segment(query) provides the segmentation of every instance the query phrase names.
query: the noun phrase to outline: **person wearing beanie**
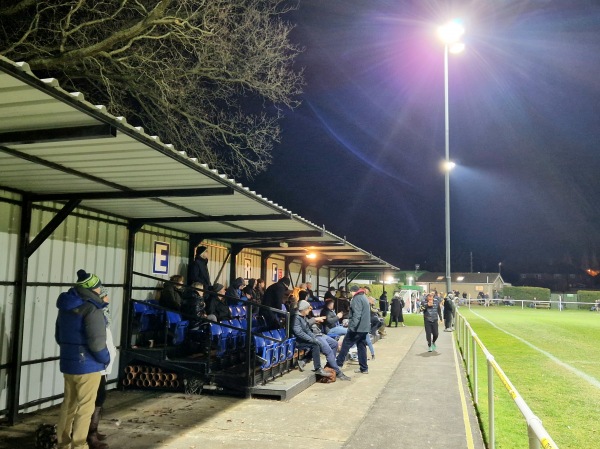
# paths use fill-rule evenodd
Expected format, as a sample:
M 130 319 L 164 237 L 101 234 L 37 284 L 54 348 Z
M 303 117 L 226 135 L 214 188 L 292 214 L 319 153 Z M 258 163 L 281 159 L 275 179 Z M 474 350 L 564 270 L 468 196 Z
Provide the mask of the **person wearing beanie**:
M 271 285 L 267 288 L 263 297 L 262 304 L 278 310 L 282 310 L 282 305 L 287 295 L 288 290 L 290 289 L 291 281 L 289 277 L 284 277 L 277 282 Z M 277 329 L 281 327 L 280 319 L 282 315 L 277 314 L 271 310 L 265 308 L 261 308 L 260 312 L 265 319 L 268 329 Z
M 208 311 L 208 318 L 217 321 L 228 320 L 232 319 L 231 311 L 229 307 L 226 302 L 225 293 L 225 289 L 223 285 L 218 283 L 215 283 L 212 289 L 210 304 Z
M 292 332 L 296 339 L 296 347 L 301 348 L 310 349 L 315 373 L 319 376 L 332 377 L 331 373 L 324 370 L 321 366 L 320 353 L 324 354 L 330 367 L 336 372 L 336 377 L 341 380 L 350 380 L 350 378 L 343 373 L 335 361 L 335 352 L 337 348 L 337 341 L 323 334 L 319 329 L 319 325 L 324 321 L 324 317 L 315 317 L 308 320 L 307 316 L 311 310 L 310 304 L 305 300 L 298 301 L 298 308 L 293 317 L 292 326 Z M 304 360 L 298 359 L 298 368 L 303 372 L 305 364 Z
M 208 290 L 211 285 L 210 276 L 208 268 L 208 258 L 206 254 L 207 246 L 200 246 L 196 249 L 195 258 L 190 267 L 189 274 L 189 285 L 196 283 L 202 284 L 203 296 L 208 296 Z
M 57 300 L 58 315 L 55 330 L 55 339 L 60 348 L 60 368 L 64 378 L 64 396 L 59 415 L 57 427 L 58 448 L 84 449 L 88 447 L 87 442 L 91 419 L 94 412 L 97 393 L 101 382 L 101 372 L 106 369 L 111 360 L 107 344 L 106 322 L 103 310 L 107 304 L 101 299 L 102 285 L 98 276 L 82 269 L 77 272 L 77 281 L 74 287 L 60 294 Z
M 242 289 L 246 283 L 242 277 L 239 277 L 232 281 L 232 282 L 225 292 L 226 298 L 226 303 L 231 306 L 235 306 L 243 304 L 241 300 L 242 293 Z

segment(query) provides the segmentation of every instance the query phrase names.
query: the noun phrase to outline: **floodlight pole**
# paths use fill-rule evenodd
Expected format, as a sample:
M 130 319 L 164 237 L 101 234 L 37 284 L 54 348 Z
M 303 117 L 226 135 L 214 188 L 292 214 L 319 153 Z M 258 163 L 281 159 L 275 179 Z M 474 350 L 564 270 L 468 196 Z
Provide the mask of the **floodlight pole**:
M 449 46 L 446 42 L 444 46 L 444 83 L 445 105 L 445 191 L 445 246 L 446 254 L 445 267 L 446 289 L 446 294 L 451 293 L 451 259 L 450 236 L 450 169 L 449 146 L 449 120 L 448 67 L 448 60 Z

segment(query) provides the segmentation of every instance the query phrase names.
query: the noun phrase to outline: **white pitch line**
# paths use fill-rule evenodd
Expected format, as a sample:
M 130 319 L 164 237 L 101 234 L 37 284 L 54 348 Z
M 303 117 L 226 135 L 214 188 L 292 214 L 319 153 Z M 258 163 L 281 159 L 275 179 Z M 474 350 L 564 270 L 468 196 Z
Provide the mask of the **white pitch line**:
M 471 312 L 490 324 L 495 328 L 508 335 L 520 341 L 535 350 L 546 356 L 554 362 L 559 365 L 590 383 L 593 387 L 600 388 L 600 381 L 593 377 L 562 361 L 550 353 L 546 351 L 539 348 L 526 340 L 503 329 L 498 326 L 488 319 L 479 314 L 471 309 Z

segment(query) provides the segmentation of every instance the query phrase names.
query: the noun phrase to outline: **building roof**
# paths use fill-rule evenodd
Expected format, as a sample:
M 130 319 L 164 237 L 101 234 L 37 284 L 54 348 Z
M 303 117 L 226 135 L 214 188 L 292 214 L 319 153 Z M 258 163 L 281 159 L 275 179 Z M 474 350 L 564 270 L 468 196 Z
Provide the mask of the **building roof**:
M 501 283 L 505 283 L 499 273 L 451 273 L 451 281 L 453 285 L 460 284 L 493 284 L 500 278 Z M 419 283 L 445 283 L 445 273 L 439 272 L 426 272 L 420 276 L 417 281 Z
M 26 195 L 32 202 L 77 202 L 77 206 L 129 219 L 132 223 L 157 225 L 206 238 L 301 258 L 309 251 L 315 251 L 323 265 L 382 270 L 398 270 L 394 266 L 325 229 L 325 225 L 317 225 L 266 198 L 151 135 L 142 128 L 130 126 L 125 118 L 111 115 L 104 106 L 90 104 L 81 93 L 64 91 L 56 79 L 38 79 L 25 63 L 16 63 L 0 55 L 0 188 Z

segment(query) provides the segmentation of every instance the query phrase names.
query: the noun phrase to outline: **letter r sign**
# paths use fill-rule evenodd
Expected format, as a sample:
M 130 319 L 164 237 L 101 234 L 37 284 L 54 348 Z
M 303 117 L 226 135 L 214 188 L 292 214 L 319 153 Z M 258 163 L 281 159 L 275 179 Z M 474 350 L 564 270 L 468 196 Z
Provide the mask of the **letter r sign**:
M 168 274 L 169 262 L 169 244 L 167 243 L 155 241 L 154 244 L 154 253 L 153 274 Z

